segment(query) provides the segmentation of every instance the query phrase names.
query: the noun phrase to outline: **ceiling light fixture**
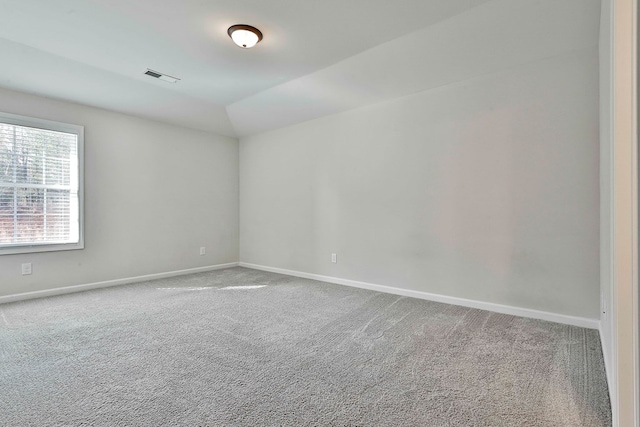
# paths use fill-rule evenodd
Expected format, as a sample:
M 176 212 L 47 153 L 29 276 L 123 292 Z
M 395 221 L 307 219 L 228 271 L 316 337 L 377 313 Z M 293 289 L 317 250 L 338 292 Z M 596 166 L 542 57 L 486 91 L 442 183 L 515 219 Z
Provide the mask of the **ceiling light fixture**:
M 261 32 L 256 28 L 248 25 L 241 24 L 237 25 L 234 25 L 229 28 L 227 32 L 236 45 L 240 46 L 239 47 L 247 49 L 252 47 L 262 40 L 263 36 Z

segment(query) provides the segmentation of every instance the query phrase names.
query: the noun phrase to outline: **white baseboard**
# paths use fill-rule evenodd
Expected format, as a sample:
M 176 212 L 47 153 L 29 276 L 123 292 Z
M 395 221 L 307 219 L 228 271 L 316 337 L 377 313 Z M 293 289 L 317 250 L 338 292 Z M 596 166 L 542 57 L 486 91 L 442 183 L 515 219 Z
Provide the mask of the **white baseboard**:
M 611 359 L 609 349 L 607 349 L 605 345 L 605 341 L 603 338 L 604 335 L 602 327 L 606 324 L 600 322 L 599 332 L 601 343 L 606 375 L 609 394 L 611 407 L 612 411 L 615 411 L 617 407 L 616 400 L 616 389 L 614 380 L 615 378 L 614 372 L 615 368 L 613 365 L 613 360 Z
M 393 294 L 450 304 L 517 316 L 542 320 L 592 329 L 599 329 L 600 324 L 599 320 L 565 315 L 529 309 L 461 298 L 393 287 L 315 274 L 240 262 L 238 266 L 259 270 L 315 280 Z
M 0 296 L 0 304 L 37 298 L 59 295 L 94 289 L 109 287 L 151 280 L 203 272 L 218 270 L 232 267 L 236 267 L 240 264 L 236 262 L 230 263 L 166 272 L 146 275 L 85 284 L 23 293 L 4 296 Z
M 565 315 L 480 301 L 418 291 L 339 278 L 247 263 L 239 262 L 187 269 L 146 275 L 78 285 L 4 296 L 0 296 L 0 304 L 11 302 L 70 293 L 133 283 L 151 280 L 229 268 L 238 266 L 265 271 L 337 284 L 421 299 L 496 312 L 506 314 L 549 321 L 593 329 L 600 329 L 600 320 Z M 606 352 L 604 352 L 605 362 L 608 373 L 610 371 Z

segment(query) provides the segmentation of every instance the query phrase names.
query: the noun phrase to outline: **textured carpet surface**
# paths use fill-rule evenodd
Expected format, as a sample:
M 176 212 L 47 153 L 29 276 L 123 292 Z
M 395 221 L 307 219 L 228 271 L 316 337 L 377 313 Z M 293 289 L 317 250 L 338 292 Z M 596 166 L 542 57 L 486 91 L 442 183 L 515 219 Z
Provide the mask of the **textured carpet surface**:
M 0 425 L 7 426 L 391 426 L 609 426 L 611 415 L 599 338 L 596 331 L 239 268 L 218 271 L 35 300 L 0 305 Z

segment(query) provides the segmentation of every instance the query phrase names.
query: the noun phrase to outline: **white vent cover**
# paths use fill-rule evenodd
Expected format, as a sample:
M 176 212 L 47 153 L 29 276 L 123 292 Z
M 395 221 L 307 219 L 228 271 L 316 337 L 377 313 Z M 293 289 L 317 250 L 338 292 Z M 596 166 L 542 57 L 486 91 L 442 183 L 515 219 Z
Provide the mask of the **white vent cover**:
M 149 69 L 148 68 L 144 74 L 164 81 L 172 83 L 175 83 L 181 79 L 174 77 Z

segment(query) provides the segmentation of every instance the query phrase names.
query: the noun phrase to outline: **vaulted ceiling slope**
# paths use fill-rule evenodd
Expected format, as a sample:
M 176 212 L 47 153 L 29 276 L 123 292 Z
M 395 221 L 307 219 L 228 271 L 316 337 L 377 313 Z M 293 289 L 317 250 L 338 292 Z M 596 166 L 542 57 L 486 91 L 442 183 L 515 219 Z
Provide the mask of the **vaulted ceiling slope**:
M 299 0 L 135 0 L 0 0 L 0 86 L 113 110 L 230 136 L 244 136 L 425 90 L 532 61 L 584 49 L 597 49 L 600 8 L 600 0 Z M 226 34 L 227 27 L 242 22 L 259 27 L 266 37 L 257 47 L 246 51 L 233 45 Z M 150 78 L 143 74 L 148 67 L 182 79 L 175 85 Z

